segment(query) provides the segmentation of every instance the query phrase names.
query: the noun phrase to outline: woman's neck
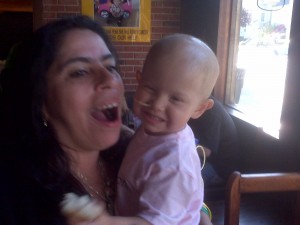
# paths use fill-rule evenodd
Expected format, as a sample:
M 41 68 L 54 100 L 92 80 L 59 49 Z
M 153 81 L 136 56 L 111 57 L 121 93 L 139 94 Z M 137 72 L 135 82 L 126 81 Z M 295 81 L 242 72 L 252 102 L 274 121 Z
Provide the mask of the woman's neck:
M 101 164 L 99 159 L 99 151 L 83 150 L 74 149 L 64 145 L 62 146 L 64 150 L 69 156 L 70 162 L 71 170 L 74 176 L 85 188 L 91 195 L 95 195 L 98 191 L 99 193 L 103 191 L 103 172 L 104 168 L 101 168 Z
M 102 165 L 98 155 L 88 154 L 81 154 L 73 164 L 72 168 L 72 172 L 73 174 L 83 186 L 90 195 L 95 198 L 100 198 L 104 201 L 104 183 L 105 169 Z

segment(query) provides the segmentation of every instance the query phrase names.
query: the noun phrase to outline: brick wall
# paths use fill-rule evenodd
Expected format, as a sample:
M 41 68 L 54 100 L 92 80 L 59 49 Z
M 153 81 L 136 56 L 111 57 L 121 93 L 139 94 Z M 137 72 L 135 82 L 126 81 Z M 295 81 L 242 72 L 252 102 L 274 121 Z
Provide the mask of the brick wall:
M 116 48 L 119 54 L 121 67 L 121 75 L 124 81 L 125 89 L 127 91 L 135 90 L 136 84 L 135 77 L 135 73 L 137 70 L 141 70 L 146 54 L 153 42 L 168 34 L 179 32 L 180 28 L 180 0 L 152 0 L 151 19 L 152 28 L 151 29 L 151 43 L 131 43 L 115 42 Z M 49 21 L 69 15 L 80 14 L 81 10 L 81 0 L 42 0 L 42 23 L 45 23 Z

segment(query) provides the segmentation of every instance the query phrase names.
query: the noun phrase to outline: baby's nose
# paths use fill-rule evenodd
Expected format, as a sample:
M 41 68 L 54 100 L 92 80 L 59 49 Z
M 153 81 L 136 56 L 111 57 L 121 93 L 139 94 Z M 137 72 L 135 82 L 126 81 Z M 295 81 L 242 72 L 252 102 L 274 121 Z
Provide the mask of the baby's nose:
M 163 111 L 165 109 L 166 105 L 166 101 L 164 97 L 157 97 L 153 99 L 151 103 L 152 108 L 157 111 Z

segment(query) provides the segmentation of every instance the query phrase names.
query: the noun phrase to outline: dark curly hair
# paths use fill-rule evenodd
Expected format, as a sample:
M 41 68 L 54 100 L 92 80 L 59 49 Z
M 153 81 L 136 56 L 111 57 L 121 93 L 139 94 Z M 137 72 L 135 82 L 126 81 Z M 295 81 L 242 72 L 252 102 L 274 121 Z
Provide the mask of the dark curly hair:
M 18 155 L 25 167 L 35 178 L 39 182 L 49 189 L 60 189 L 61 194 L 69 188 L 67 185 L 72 186 L 76 181 L 71 175 L 67 156 L 59 145 L 51 128 L 43 126 L 43 118 L 42 109 L 47 90 L 47 85 L 46 74 L 54 61 L 57 53 L 61 46 L 62 41 L 66 32 L 75 29 L 87 29 L 96 33 L 102 38 L 113 55 L 117 60 L 116 52 L 102 27 L 89 17 L 80 15 L 61 19 L 48 23 L 36 31 L 27 39 L 15 47 L 13 55 L 10 61 L 10 66 L 3 70 L 0 77 L 0 82 L 2 90 L 0 94 L 0 137 L 4 139 L 1 142 L 15 143 L 17 152 L 13 153 Z M 66 186 L 61 184 L 66 182 Z

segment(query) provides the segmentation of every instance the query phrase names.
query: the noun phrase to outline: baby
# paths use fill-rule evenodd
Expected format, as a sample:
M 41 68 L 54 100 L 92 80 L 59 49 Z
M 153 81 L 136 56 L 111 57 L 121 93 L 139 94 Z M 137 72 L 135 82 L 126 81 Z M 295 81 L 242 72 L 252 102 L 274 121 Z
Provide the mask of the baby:
M 212 51 L 205 43 L 194 37 L 182 34 L 175 34 L 166 37 L 154 44 L 147 55 L 142 72 L 137 72 L 138 86 L 135 97 L 134 112 L 142 122 L 128 147 L 118 175 L 118 190 L 116 202 L 116 211 L 118 216 L 110 216 L 106 213 L 99 212 L 100 216 L 96 217 L 95 224 L 127 224 L 139 224 L 170 225 L 181 224 L 198 225 L 200 220 L 200 210 L 203 203 L 203 181 L 201 175 L 201 164 L 196 151 L 194 135 L 187 123 L 190 118 L 195 119 L 201 116 L 205 111 L 213 106 L 213 100 L 209 98 L 219 73 L 219 67 L 216 57 Z

